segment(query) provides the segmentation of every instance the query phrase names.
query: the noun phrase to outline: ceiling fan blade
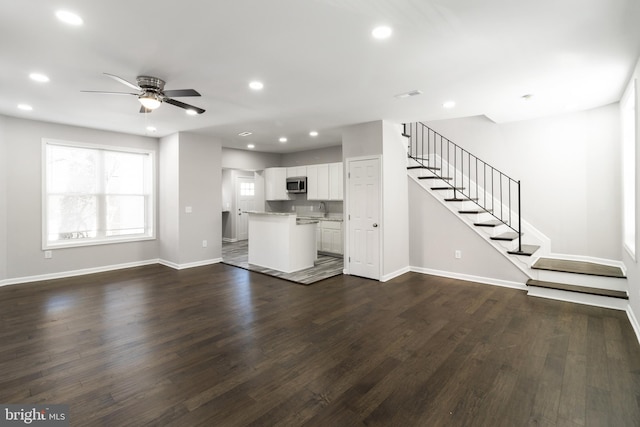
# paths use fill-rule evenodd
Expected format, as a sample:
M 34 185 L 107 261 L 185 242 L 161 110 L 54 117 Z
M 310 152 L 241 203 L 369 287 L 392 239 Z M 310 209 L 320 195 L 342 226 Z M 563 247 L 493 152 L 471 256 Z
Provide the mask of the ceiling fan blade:
M 137 90 L 142 90 L 139 86 L 128 81 L 118 76 L 107 73 L 102 73 L 125 85 Z
M 154 111 L 151 109 L 146 108 L 143 106 L 142 105 L 139 111 L 139 113 L 150 113 Z
M 115 92 L 103 91 L 97 91 L 85 90 L 81 90 L 81 92 L 88 93 L 104 94 L 113 95 L 133 95 L 138 96 L 138 94 L 136 93 Z
M 201 114 L 205 112 L 205 110 L 182 102 L 169 98 L 165 98 L 164 101 L 165 102 L 178 107 L 188 110 L 193 110 L 197 112 L 199 114 Z
M 166 90 L 163 92 L 165 96 L 170 97 L 182 97 L 197 96 L 201 96 L 196 90 L 192 89 L 182 89 L 178 90 Z

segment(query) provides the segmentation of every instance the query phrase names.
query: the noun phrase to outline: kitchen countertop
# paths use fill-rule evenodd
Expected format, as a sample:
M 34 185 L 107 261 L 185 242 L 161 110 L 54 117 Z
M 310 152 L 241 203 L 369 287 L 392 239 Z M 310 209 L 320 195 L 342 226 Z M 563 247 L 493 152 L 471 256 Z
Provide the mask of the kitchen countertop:
M 323 221 L 328 221 L 343 222 L 343 218 L 339 217 L 329 217 L 309 216 L 298 216 L 298 219 L 310 220 Z

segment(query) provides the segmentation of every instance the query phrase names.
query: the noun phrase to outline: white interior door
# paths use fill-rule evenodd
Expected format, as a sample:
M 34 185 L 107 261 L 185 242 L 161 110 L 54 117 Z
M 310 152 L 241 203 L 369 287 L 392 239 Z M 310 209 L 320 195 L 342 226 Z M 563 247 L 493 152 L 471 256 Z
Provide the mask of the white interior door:
M 236 222 L 236 235 L 238 240 L 248 240 L 248 219 L 249 215 L 242 212 L 255 210 L 255 179 L 252 177 L 237 177 L 236 182 L 236 205 L 237 209 Z
M 380 275 L 380 163 L 380 158 L 348 161 L 348 230 L 349 236 L 348 259 L 348 273 L 354 275 L 379 280 Z

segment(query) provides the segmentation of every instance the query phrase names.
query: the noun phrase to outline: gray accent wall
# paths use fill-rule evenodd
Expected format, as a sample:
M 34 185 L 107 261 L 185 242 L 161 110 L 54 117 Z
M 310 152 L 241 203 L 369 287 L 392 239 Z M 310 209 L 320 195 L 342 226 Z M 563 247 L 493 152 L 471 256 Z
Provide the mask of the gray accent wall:
M 469 276 L 504 281 L 523 286 L 528 277 L 510 262 L 492 246 L 445 207 L 411 178 L 407 177 L 409 185 L 409 220 L 411 233 L 409 237 L 410 249 L 410 262 L 412 267 L 418 270 L 432 270 L 436 272 L 450 273 L 457 276 Z M 460 250 L 462 255 L 461 259 L 456 259 L 454 255 L 456 250 Z
M 5 120 L 3 116 L 0 116 L 0 282 L 7 278 L 7 206 L 6 202 L 7 194 L 7 186 L 6 184 L 7 176 L 6 172 L 7 168 L 7 162 L 5 128 Z
M 217 261 L 221 258 L 221 250 L 222 232 L 221 228 L 222 194 L 221 143 L 211 138 L 189 133 L 179 133 L 164 138 L 160 141 L 161 153 L 160 184 L 160 207 L 161 211 L 160 224 L 160 259 L 171 266 L 179 268 L 196 264 L 204 264 Z M 206 239 L 207 245 L 202 244 Z
M 319 164 L 341 162 L 342 160 L 342 146 L 340 145 L 318 149 L 294 152 L 282 154 L 282 162 L 281 166 L 287 167 Z
M 52 259 L 45 259 L 42 247 L 42 138 L 116 146 L 133 147 L 154 150 L 158 150 L 158 140 L 154 138 L 144 137 L 9 117 L 4 117 L 3 156 L 6 163 L 1 171 L 6 181 L 5 204 L 5 217 L 6 225 L 6 271 L 5 275 L 7 280 L 67 272 L 71 272 L 124 264 L 141 263 L 159 258 L 158 240 L 69 248 L 54 249 Z
M 257 151 L 235 149 L 223 147 L 221 154 L 221 167 L 228 169 L 237 169 L 254 171 L 258 171 L 270 167 L 276 167 L 281 166 L 281 155 L 274 153 L 265 153 Z

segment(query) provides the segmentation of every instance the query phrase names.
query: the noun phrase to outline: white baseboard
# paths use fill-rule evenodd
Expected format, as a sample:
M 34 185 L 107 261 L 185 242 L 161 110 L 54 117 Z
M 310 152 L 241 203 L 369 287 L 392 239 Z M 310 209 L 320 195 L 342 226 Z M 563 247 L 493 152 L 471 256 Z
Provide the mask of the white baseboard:
M 0 282 L 0 286 L 12 285 L 26 283 L 57 279 L 84 275 L 104 272 L 148 265 L 156 264 L 160 261 L 157 259 L 153 259 L 151 260 L 139 261 L 135 262 L 112 265 L 75 270 L 44 274 L 40 275 L 28 276 L 17 278 L 7 279 Z
M 411 267 L 407 266 L 390 273 L 382 276 L 380 280 L 381 282 L 385 282 L 402 275 L 411 271 Z
M 517 282 L 501 280 L 502 279 L 489 278 L 464 274 L 419 267 L 411 266 L 410 271 L 424 274 L 428 274 L 437 276 L 450 278 L 492 285 L 523 290 L 527 290 L 526 284 Z
M 170 261 L 159 259 L 158 263 L 172 268 L 178 270 L 186 269 L 214 264 L 222 262 L 222 258 L 215 258 L 217 259 L 212 259 L 199 261 L 195 262 L 180 264 L 175 263 Z
M 7 279 L 0 281 L 0 286 L 4 286 L 43 281 L 91 274 L 111 271 L 148 265 L 159 264 L 167 266 L 178 270 L 214 264 L 222 262 L 222 258 L 206 260 L 196 262 L 181 264 L 177 264 L 169 261 L 158 259 L 147 260 L 120 264 L 97 267 L 46 274 Z

